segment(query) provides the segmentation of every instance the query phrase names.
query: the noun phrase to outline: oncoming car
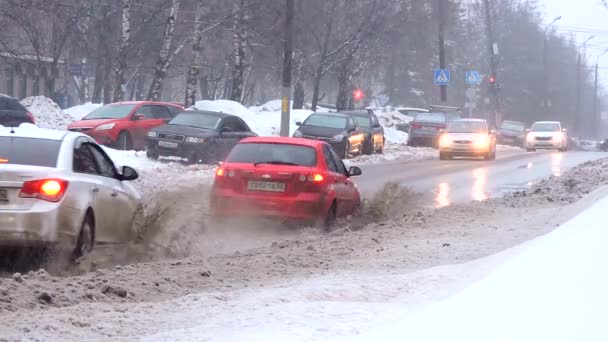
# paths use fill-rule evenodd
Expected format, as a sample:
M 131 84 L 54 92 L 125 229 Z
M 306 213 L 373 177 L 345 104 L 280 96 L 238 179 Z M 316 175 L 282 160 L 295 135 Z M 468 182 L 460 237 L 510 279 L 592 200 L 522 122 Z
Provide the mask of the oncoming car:
M 494 132 L 488 128 L 487 121 L 480 119 L 461 119 L 450 122 L 441 136 L 439 140 L 439 154 L 440 160 L 452 159 L 454 157 L 482 157 L 486 160 L 493 160 L 496 156 L 496 138 Z
M 538 121 L 533 124 L 527 132 L 525 143 L 526 150 L 530 152 L 540 149 L 556 149 L 560 151 L 567 151 L 568 147 L 568 139 L 567 130 L 563 128 L 560 122 L 556 121 Z
M 137 171 L 124 165 L 120 173 L 101 147 L 86 135 L 72 132 L 34 128 L 0 128 L 0 247 L 41 247 L 70 252 L 73 260 L 88 254 L 96 243 L 123 243 L 132 239 L 130 227 L 140 207 L 141 197 L 129 182 L 138 178 Z
M 361 205 L 359 190 L 349 177 L 361 175 L 361 170 L 356 167 L 346 168 L 340 158 L 330 145 L 322 141 L 293 138 L 267 137 L 246 138 L 232 150 L 223 164 L 217 170 L 211 196 L 211 211 L 216 218 L 241 216 L 264 217 L 316 224 L 328 228 L 333 224 L 336 218 L 357 213 Z

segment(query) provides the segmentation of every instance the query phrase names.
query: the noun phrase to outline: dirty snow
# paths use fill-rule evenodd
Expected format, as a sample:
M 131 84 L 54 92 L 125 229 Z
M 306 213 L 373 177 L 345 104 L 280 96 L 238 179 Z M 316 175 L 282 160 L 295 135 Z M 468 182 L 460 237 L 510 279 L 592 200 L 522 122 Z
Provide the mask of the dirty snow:
M 54 102 L 50 99 L 43 96 L 34 96 L 23 99 L 20 103 L 24 106 L 34 115 L 37 125 L 44 128 L 59 129 L 66 129 L 69 124 L 73 121 L 71 117 L 63 112 L 61 108 Z

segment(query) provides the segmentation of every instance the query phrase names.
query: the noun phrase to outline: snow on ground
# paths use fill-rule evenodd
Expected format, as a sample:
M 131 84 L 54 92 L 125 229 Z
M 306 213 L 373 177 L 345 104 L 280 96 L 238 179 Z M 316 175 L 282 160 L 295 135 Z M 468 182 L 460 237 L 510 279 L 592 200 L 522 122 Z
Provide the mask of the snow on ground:
M 437 158 L 438 154 L 437 150 L 429 147 L 416 147 L 416 148 L 405 145 L 392 143 L 387 143 L 382 154 L 363 155 L 344 160 L 344 163 L 349 166 L 365 165 L 388 161 L 412 161 L 432 159 Z
M 89 114 L 96 109 L 104 105 L 100 104 L 88 102 L 88 103 L 83 104 L 68 108 L 64 110 L 64 113 L 69 114 L 73 121 L 79 121 L 85 116 Z
M 71 117 L 63 112 L 61 108 L 54 102 L 50 99 L 43 96 L 34 96 L 23 99 L 20 103 L 24 106 L 34 115 L 37 125 L 44 128 L 59 129 L 66 129 L 69 124 L 73 121 Z

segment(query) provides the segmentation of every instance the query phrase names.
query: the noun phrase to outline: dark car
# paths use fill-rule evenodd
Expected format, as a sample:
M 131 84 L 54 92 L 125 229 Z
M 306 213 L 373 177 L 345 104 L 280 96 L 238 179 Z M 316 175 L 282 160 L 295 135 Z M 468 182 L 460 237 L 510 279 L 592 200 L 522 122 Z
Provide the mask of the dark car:
M 384 130 L 375 114 L 371 111 L 356 111 L 340 112 L 350 116 L 354 119 L 364 133 L 365 135 L 362 150 L 363 154 L 371 155 L 375 152 L 382 153 L 385 143 Z
M 244 138 L 257 136 L 241 118 L 229 114 L 206 111 L 185 111 L 180 113 L 167 124 L 153 129 L 147 134 L 146 154 L 149 158 L 157 159 L 161 156 L 168 156 L 184 158 L 191 164 L 200 163 L 211 163 L 223 160 L 237 143 Z
M 523 147 L 526 132 L 525 131 L 525 124 L 521 122 L 515 121 L 510 121 L 506 120 L 501 123 L 498 129 L 497 139 L 499 144 L 515 146 L 519 147 Z
M 35 124 L 34 116 L 20 103 L 18 99 L 5 95 L 0 94 L 0 125 L 7 127 L 17 127 L 23 123 L 28 123 Z
M 303 123 L 299 122 L 295 124 L 300 126 L 294 133 L 294 138 L 303 138 L 319 140 L 327 142 L 334 148 L 341 158 L 345 159 L 350 155 L 357 155 L 362 153 L 364 139 L 365 135 L 363 131 L 352 117 L 348 115 L 339 113 L 313 113 Z
M 437 113 L 433 112 L 431 113 L 418 113 L 414 119 L 410 124 L 408 143 L 409 146 L 428 146 L 432 147 L 437 146 L 439 135 L 440 137 L 442 131 L 446 128 L 447 123 L 461 118 L 459 112 L 445 113 Z

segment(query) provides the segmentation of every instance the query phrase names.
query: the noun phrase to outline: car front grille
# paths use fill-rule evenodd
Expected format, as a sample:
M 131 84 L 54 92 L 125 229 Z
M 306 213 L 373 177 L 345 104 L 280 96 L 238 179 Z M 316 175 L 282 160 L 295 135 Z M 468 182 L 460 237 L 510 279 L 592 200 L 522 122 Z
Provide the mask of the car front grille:
M 455 140 L 454 143 L 459 144 L 472 144 L 472 141 L 464 140 Z
M 331 141 L 331 138 L 322 137 L 318 137 L 306 135 L 302 136 L 307 139 L 317 140 L 324 141 L 328 142 Z
M 551 141 L 552 139 L 552 137 L 535 137 L 535 140 L 540 141 Z
M 69 131 L 77 132 L 81 132 L 84 133 L 89 131 L 93 129 L 89 127 L 80 127 L 78 128 L 70 128 Z
M 172 141 L 183 142 L 185 138 L 185 136 L 183 135 L 174 134 L 160 133 L 158 136 L 159 139 Z

